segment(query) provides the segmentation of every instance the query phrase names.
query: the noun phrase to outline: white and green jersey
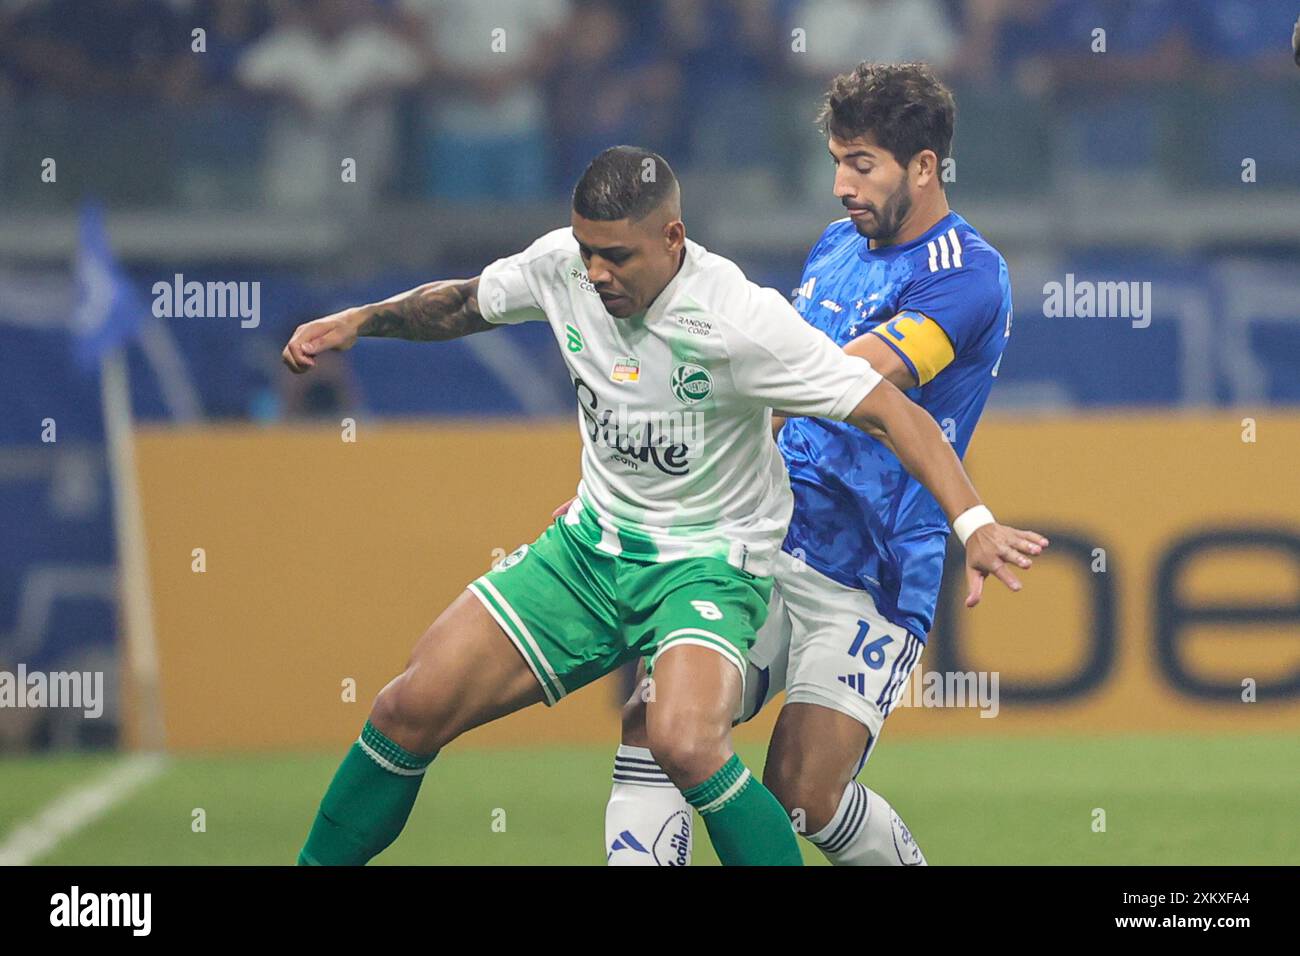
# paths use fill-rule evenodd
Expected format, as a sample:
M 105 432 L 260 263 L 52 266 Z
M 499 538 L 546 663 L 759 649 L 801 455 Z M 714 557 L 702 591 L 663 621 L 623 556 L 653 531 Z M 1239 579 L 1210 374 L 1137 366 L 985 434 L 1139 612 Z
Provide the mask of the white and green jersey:
M 846 355 L 832 340 L 806 323 L 779 292 L 752 284 L 734 263 L 687 239 L 682 268 L 644 314 L 621 320 L 608 314 L 587 275 L 571 230 L 565 227 L 542 236 L 525 251 L 490 264 L 481 274 L 477 301 L 483 318 L 495 324 L 548 321 L 565 357 L 575 392 L 583 441 L 579 496 L 565 520 L 599 524 L 601 551 L 662 561 L 713 555 L 758 576 L 769 575 L 793 510 L 786 468 L 770 432 L 772 410 L 843 420 L 882 378 L 866 360 Z

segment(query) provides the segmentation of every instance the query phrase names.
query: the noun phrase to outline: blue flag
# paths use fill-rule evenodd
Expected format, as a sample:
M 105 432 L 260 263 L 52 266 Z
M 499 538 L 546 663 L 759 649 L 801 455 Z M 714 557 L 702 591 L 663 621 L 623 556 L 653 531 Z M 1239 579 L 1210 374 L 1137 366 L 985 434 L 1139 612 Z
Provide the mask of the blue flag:
M 133 338 L 139 331 L 147 308 L 112 255 L 103 221 L 103 210 L 98 204 L 87 203 L 81 211 L 78 247 L 75 263 L 77 298 L 72 324 L 76 361 L 86 372 L 95 369 L 103 355 Z

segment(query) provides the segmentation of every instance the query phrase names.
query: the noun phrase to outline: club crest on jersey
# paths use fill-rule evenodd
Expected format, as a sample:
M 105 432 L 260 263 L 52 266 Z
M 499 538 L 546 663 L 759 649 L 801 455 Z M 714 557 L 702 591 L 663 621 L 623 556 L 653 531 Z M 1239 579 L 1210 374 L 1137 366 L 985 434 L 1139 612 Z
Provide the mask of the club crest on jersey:
M 675 397 L 684 404 L 692 405 L 707 399 L 712 393 L 713 383 L 710 373 L 701 366 L 685 362 L 673 369 L 669 385 Z
M 529 549 L 529 544 L 523 544 L 514 551 L 504 557 L 492 567 L 492 571 L 501 571 L 506 570 L 522 561 L 527 554 Z
M 616 360 L 611 373 L 611 380 L 617 383 L 629 382 L 634 383 L 639 382 L 640 365 L 639 360 L 634 357 L 621 357 Z

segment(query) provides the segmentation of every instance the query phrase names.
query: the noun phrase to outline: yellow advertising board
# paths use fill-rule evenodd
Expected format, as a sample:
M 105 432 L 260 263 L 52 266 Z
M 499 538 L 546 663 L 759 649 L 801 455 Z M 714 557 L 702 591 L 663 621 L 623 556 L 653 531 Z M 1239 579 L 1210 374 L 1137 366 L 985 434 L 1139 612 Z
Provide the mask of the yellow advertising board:
M 999 520 L 1043 531 L 1054 543 L 1014 595 L 991 583 L 979 608 L 965 610 L 959 565 L 950 567 L 935 629 L 914 680 L 888 724 L 890 734 L 1123 733 L 1300 729 L 1300 414 L 1265 411 L 1249 429 L 1237 414 L 1136 414 L 1032 419 L 986 416 L 966 463 Z M 146 428 L 138 436 L 138 450 L 169 746 L 180 751 L 342 746 L 356 734 L 377 691 L 400 671 L 415 640 L 467 582 L 546 526 L 553 508 L 574 493 L 579 442 L 571 421 L 557 423 L 360 424 L 353 442 L 331 427 Z M 612 676 L 548 709 L 537 706 L 468 735 L 463 746 L 615 742 L 619 680 Z M 771 706 L 740 735 L 762 738 L 776 715 Z

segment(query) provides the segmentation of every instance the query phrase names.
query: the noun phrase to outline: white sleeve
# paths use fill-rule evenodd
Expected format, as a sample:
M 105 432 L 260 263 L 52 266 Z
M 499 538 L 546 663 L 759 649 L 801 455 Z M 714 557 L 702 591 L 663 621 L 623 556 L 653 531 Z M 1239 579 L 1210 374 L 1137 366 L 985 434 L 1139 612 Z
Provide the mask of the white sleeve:
M 752 286 L 749 311 L 725 326 L 733 381 L 743 396 L 757 403 L 793 414 L 844 420 L 883 378 L 864 358 L 847 355 L 826 335 L 805 322 L 798 312 L 775 290 Z
M 540 297 L 540 270 L 550 264 L 549 251 L 555 247 L 547 242 L 548 236 L 534 242 L 528 249 L 514 255 L 499 259 L 484 268 L 480 275 L 478 294 L 479 312 L 486 321 L 496 324 L 516 324 L 531 321 L 545 321 L 546 317 Z

